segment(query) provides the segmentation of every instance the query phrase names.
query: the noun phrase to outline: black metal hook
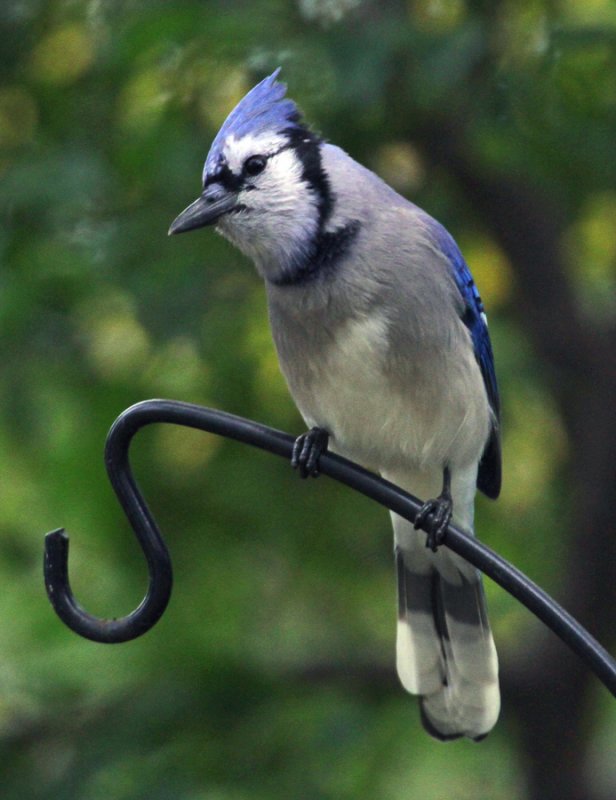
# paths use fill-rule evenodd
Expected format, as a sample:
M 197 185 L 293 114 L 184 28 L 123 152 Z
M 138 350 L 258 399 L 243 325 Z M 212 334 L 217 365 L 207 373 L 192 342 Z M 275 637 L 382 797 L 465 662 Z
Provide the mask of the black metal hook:
M 138 637 L 153 627 L 166 609 L 172 591 L 172 566 L 168 550 L 152 515 L 133 477 L 128 455 L 131 441 L 135 434 L 146 425 L 164 422 L 190 427 L 245 442 L 290 458 L 294 439 L 290 436 L 254 422 L 220 411 L 178 401 L 160 400 L 147 400 L 126 409 L 116 420 L 108 433 L 105 449 L 105 463 L 111 484 L 140 544 L 148 565 L 149 577 L 148 590 L 140 605 L 127 616 L 117 619 L 101 619 L 91 615 L 79 606 L 71 590 L 68 574 L 69 539 L 63 528 L 47 533 L 45 540 L 44 572 L 47 594 L 57 614 L 68 627 L 83 637 L 102 643 L 121 643 Z
M 130 614 L 120 619 L 104 620 L 90 615 L 78 605 L 71 591 L 68 579 L 68 538 L 63 530 L 52 531 L 45 538 L 45 580 L 48 596 L 58 616 L 77 634 L 98 642 L 115 643 L 137 638 L 151 628 L 166 610 L 172 587 L 172 572 L 169 554 L 155 522 L 132 476 L 128 456 L 131 439 L 140 429 L 149 424 L 162 422 L 191 427 L 242 442 L 290 459 L 295 439 L 290 435 L 249 420 L 220 411 L 178 401 L 147 400 L 130 407 L 117 418 L 108 435 L 105 452 L 105 462 L 111 483 L 140 543 L 148 564 L 150 578 L 148 592 L 140 605 Z M 587 665 L 616 697 L 616 662 L 592 636 L 545 592 L 521 572 L 479 541 L 449 524 L 443 543 L 478 568 L 522 603 L 563 640 Z M 418 500 L 387 481 L 340 456 L 326 452 L 319 460 L 320 472 L 356 490 L 413 522 L 422 504 Z

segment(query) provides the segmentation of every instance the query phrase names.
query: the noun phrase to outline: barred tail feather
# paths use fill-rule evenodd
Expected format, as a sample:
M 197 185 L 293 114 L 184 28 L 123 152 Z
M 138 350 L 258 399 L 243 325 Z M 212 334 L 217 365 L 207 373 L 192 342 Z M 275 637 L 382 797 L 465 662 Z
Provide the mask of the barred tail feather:
M 444 683 L 433 695 L 424 695 L 422 701 L 423 725 L 431 725 L 432 733 L 446 738 L 464 735 L 474 739 L 483 738 L 495 724 L 500 710 L 500 698 L 498 682 L 498 660 L 487 617 L 485 599 L 480 575 L 472 582 L 463 577 L 459 586 L 453 586 L 435 570 L 433 589 L 435 625 L 443 651 Z
M 421 696 L 421 718 L 427 732 L 439 739 L 446 740 L 465 736 L 477 740 L 483 738 L 495 724 L 500 710 L 500 698 L 498 682 L 498 660 L 488 620 L 485 599 L 480 574 L 459 557 L 442 547 L 436 554 L 425 548 L 423 534 L 414 531 L 407 521 L 393 515 L 396 535 L 396 558 L 398 586 L 397 669 L 402 685 L 410 692 Z

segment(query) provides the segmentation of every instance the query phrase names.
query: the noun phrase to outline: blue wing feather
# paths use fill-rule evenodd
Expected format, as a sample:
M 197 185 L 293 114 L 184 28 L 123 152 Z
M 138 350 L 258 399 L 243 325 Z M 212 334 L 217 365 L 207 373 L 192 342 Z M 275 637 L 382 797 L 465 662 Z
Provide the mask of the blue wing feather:
M 452 236 L 440 224 L 436 223 L 436 232 L 439 246 L 451 265 L 452 273 L 463 302 L 462 320 L 469 330 L 475 354 L 484 382 L 489 403 L 494 415 L 494 422 L 489 440 L 480 463 L 477 482 L 478 488 L 488 496 L 494 498 L 499 495 L 501 483 L 501 457 L 499 428 L 500 402 L 495 370 L 493 353 L 487 325 L 487 320 L 482 300 L 469 268 Z

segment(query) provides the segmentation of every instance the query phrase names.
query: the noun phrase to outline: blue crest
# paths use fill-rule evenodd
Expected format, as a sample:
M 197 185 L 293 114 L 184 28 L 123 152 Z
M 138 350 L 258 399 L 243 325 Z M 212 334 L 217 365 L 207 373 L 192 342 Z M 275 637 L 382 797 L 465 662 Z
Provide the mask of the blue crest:
M 268 130 L 277 132 L 292 128 L 301 128 L 300 113 L 293 101 L 285 98 L 287 88 L 285 84 L 279 83 L 276 79 L 280 71 L 280 67 L 251 89 L 236 106 L 226 119 L 213 142 L 206 160 L 204 172 L 207 173 L 217 162 L 223 142 L 232 133 L 238 139 L 249 133 L 258 134 Z

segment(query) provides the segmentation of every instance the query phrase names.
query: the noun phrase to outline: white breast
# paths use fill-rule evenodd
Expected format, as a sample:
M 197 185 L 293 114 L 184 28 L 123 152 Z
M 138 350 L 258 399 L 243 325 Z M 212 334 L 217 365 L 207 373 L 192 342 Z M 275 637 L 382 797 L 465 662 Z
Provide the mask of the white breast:
M 410 467 L 422 469 L 446 463 L 470 463 L 479 460 L 489 429 L 489 411 L 480 372 L 471 351 L 467 360 L 457 358 L 451 365 L 444 364 L 432 374 L 430 365 L 418 370 L 419 381 L 409 387 L 396 384 L 388 377 L 386 366 L 388 351 L 387 320 L 382 314 L 347 322 L 337 333 L 308 391 L 294 396 L 300 410 L 308 424 L 326 428 L 332 435 L 332 449 L 364 464 L 381 470 Z

